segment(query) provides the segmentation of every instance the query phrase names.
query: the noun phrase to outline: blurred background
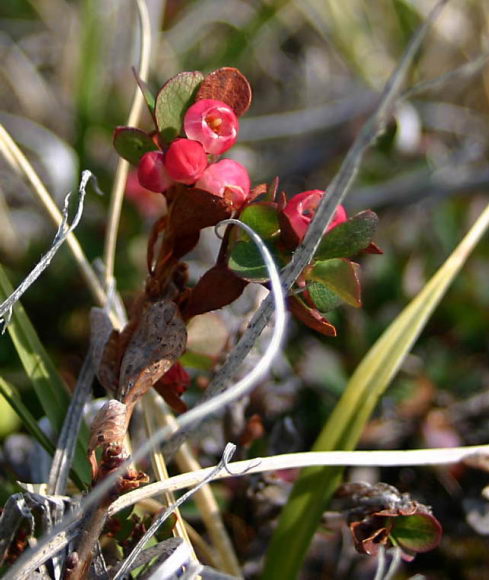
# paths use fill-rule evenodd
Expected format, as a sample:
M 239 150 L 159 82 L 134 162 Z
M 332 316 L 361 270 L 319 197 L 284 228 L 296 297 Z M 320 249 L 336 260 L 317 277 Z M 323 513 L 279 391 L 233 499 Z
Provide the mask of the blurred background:
M 358 131 L 375 106 L 378 96 L 414 31 L 435 3 L 431 0 L 168 0 L 148 0 L 153 37 L 150 85 L 155 88 L 181 70 L 211 71 L 221 66 L 237 66 L 249 79 L 254 91 L 253 105 L 241 122 L 240 140 L 230 153 L 248 167 L 254 185 L 280 177 L 280 188 L 291 195 L 307 189 L 326 189 Z M 489 200 L 489 68 L 482 64 L 474 74 L 458 76 L 400 102 L 388 128 L 368 153 L 345 205 L 350 213 L 371 208 L 381 217 L 376 241 L 385 254 L 361 258 L 363 309 L 342 308 L 331 315 L 339 337 L 327 339 L 292 322 L 283 360 L 274 379 L 255 392 L 245 414 L 259 413 L 267 435 L 254 442 L 247 453 L 308 449 L 339 397 L 346 381 L 374 340 L 442 263 Z M 112 128 L 125 124 L 135 87 L 131 67 L 139 65 L 136 3 L 129 0 L 2 0 L 0 7 L 0 120 L 33 164 L 58 203 L 78 184 L 81 169 L 93 171 L 105 196 L 89 193 L 83 218 L 76 233 L 90 261 L 102 255 L 109 195 L 118 158 L 112 147 Z M 486 443 L 489 439 L 489 366 L 489 244 L 486 236 L 457 278 L 392 385 L 361 441 L 367 449 L 428 447 Z M 489 513 L 479 494 L 489 477 L 470 469 L 368 469 L 349 477 L 387 481 L 433 507 L 446 532 L 441 547 L 405 565 L 399 579 L 421 573 L 430 578 L 487 578 Z M 23 303 L 44 344 L 69 384 L 73 385 L 88 345 L 88 311 L 93 302 L 68 251 L 63 248 L 40 279 L 24 296 Z M 409 86 L 426 81 L 489 54 L 489 4 L 483 0 L 451 0 L 433 26 L 409 74 Z M 47 249 L 55 231 L 27 185 L 0 158 L 0 260 L 17 285 Z M 158 196 L 141 197 L 130 179 L 121 221 L 116 263 L 117 286 L 127 301 L 142 287 L 145 274 L 145 247 L 150 226 L 161 210 Z M 336 530 L 324 528 L 311 561 L 311 577 L 370 578 L 369 559 L 355 556 Z M 233 531 L 253 572 L 253 547 L 261 511 L 245 513 L 238 503 L 242 489 L 231 502 Z M 0 372 L 22 391 L 24 401 L 37 416 L 36 400 L 7 335 L 0 338 Z M 6 408 L 2 418 L 4 501 L 19 475 L 8 441 L 23 430 Z M 149 128 L 150 119 L 145 111 L 140 127 Z

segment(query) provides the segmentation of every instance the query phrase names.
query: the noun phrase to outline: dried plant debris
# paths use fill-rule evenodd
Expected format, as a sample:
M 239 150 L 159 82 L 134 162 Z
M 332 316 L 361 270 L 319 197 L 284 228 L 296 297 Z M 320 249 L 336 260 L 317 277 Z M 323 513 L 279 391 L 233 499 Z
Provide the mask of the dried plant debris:
M 402 550 L 402 555 L 405 560 L 412 560 L 416 554 L 431 550 L 437 546 L 441 540 L 442 528 L 437 519 L 433 516 L 429 507 L 414 500 L 406 493 L 401 493 L 393 486 L 383 483 L 374 484 L 360 483 L 346 483 L 337 490 L 336 497 L 345 513 L 356 549 L 361 553 L 371 555 L 377 555 L 382 545 L 387 548 L 397 546 Z

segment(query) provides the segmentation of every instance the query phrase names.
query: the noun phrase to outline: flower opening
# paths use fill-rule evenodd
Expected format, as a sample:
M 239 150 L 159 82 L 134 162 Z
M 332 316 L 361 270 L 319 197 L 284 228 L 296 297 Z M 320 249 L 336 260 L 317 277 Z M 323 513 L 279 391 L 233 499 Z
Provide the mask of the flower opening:
M 184 119 L 184 129 L 188 138 L 198 141 L 202 144 L 206 152 L 210 154 L 221 154 L 230 148 L 236 141 L 239 128 L 239 122 L 233 110 L 226 103 L 213 99 L 200 99 L 187 110 Z
M 248 172 L 244 166 L 234 160 L 224 159 L 214 164 L 211 164 L 204 172 L 195 185 L 198 188 L 209 192 L 219 197 L 226 199 L 230 205 L 237 209 L 241 208 L 248 198 L 250 191 L 250 180 Z

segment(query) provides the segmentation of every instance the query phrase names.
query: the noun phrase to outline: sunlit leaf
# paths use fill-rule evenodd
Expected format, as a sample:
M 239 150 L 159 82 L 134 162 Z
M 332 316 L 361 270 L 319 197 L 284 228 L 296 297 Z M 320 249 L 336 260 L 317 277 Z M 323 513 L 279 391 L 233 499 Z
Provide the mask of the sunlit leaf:
M 411 552 L 426 552 L 431 550 L 438 546 L 440 542 L 442 534 L 442 528 L 439 522 L 433 515 L 426 513 L 420 513 L 408 516 L 401 516 L 393 519 L 393 524 L 389 535 L 392 539 L 401 549 L 405 549 Z
M 319 310 L 324 313 L 335 307 L 329 305 L 327 310 L 323 310 L 323 307 L 317 302 L 329 304 L 331 292 L 335 294 L 348 304 L 355 307 L 361 306 L 359 275 L 359 265 L 346 259 L 331 259 L 323 261 L 316 262 L 306 275 L 306 281 L 313 281 L 319 283 L 309 286 L 309 294 Z
M 357 214 L 348 220 L 335 227 L 324 236 L 319 245 L 314 257 L 315 260 L 324 260 L 333 258 L 348 257 L 354 256 L 369 246 L 375 233 L 378 222 L 378 217 L 372 210 L 367 210 Z
M 178 74 L 167 81 L 157 94 L 155 106 L 155 117 L 158 129 L 163 140 L 168 143 L 180 134 L 182 127 L 184 114 L 195 98 L 196 92 L 204 77 L 201 72 L 195 71 L 193 72 L 183 72 Z

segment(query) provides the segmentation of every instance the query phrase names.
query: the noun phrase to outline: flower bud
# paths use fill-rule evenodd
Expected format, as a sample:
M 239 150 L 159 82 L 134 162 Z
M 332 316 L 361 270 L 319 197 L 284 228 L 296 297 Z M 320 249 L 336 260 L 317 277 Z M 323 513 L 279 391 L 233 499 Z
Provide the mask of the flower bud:
M 144 154 L 141 158 L 138 167 L 138 179 L 141 186 L 153 192 L 164 192 L 172 183 L 172 181 L 168 174 L 164 164 L 164 154 L 160 151 L 151 151 Z
M 283 211 L 284 215 L 287 217 L 291 227 L 301 242 L 313 218 L 317 207 L 321 199 L 325 192 L 320 190 L 309 190 L 296 195 L 288 201 Z M 325 233 L 348 219 L 345 208 L 341 205 L 339 205 Z
M 249 195 L 250 189 L 250 180 L 248 172 L 244 166 L 234 160 L 224 159 L 216 163 L 209 166 L 196 183 L 195 187 L 209 192 L 216 196 L 226 199 L 233 208 L 239 209 L 246 201 Z
M 236 141 L 239 128 L 238 120 L 233 110 L 226 104 L 220 101 L 212 99 L 200 99 L 188 109 L 184 117 L 184 129 L 188 138 L 198 141 L 202 144 L 206 152 L 210 154 L 221 154 L 230 148 Z
M 167 171 L 171 178 L 178 182 L 189 185 L 194 183 L 202 174 L 207 166 L 208 162 L 206 154 L 201 144 L 197 141 L 181 138 L 172 142 L 165 156 L 165 166 Z

